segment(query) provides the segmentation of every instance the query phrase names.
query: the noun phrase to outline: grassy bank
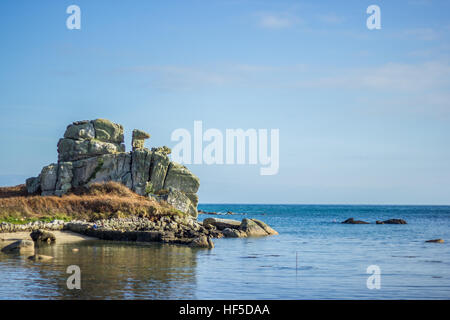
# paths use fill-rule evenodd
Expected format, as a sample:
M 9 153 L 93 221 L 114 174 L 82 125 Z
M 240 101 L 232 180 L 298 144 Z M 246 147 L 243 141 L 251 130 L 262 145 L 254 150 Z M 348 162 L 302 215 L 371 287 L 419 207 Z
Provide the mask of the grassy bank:
M 80 189 L 61 197 L 53 196 L 28 195 L 26 189 L 25 185 L 21 185 L 13 187 L 0 187 L 0 222 L 21 223 L 26 223 L 38 220 L 50 221 L 56 219 L 66 220 L 79 219 L 85 219 L 91 221 L 99 219 L 124 217 L 133 216 L 155 218 L 161 215 L 182 215 L 184 214 L 165 203 L 160 203 L 152 199 L 136 194 L 126 187 L 116 182 L 92 184 L 88 189 Z

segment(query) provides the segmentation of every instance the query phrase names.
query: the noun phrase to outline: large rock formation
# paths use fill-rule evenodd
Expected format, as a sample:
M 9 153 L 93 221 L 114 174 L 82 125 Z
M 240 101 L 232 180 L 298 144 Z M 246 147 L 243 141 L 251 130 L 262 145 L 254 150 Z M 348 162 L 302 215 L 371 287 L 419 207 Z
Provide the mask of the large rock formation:
M 167 147 L 157 147 L 150 150 L 144 147 L 144 140 L 150 137 L 148 133 L 135 129 L 133 133 L 132 152 L 125 152 L 123 126 L 101 118 L 90 121 L 78 121 L 68 125 L 63 137 L 58 143 L 58 162 L 44 167 L 38 177 L 28 178 L 26 182 L 28 193 L 32 194 L 39 193 L 43 196 L 57 195 L 62 196 L 74 188 L 85 187 L 97 182 L 115 181 L 121 183 L 140 195 L 152 197 L 160 201 L 166 201 L 179 210 L 197 218 L 198 197 L 196 193 L 200 187 L 199 179 L 184 166 L 170 161 L 168 155 L 172 151 Z

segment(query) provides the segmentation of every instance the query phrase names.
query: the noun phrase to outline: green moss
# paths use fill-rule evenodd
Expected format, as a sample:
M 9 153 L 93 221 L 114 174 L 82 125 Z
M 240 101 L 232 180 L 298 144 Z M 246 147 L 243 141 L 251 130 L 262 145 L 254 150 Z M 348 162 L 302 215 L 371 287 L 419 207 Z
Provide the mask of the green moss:
M 102 168 L 104 164 L 104 159 L 100 157 L 97 160 L 97 165 L 93 172 L 89 178 L 87 182 L 89 182 L 94 179 L 95 179 L 97 174 Z

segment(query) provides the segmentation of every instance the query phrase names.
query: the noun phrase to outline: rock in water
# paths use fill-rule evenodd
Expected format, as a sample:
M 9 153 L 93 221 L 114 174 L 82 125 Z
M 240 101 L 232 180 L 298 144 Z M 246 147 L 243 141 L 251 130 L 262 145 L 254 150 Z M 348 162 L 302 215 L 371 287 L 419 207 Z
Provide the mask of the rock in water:
M 243 231 L 238 229 L 226 228 L 222 230 L 223 235 L 228 238 L 240 238 L 247 237 L 247 233 Z
M 48 232 L 43 230 L 38 229 L 31 232 L 30 236 L 34 242 L 48 242 L 48 243 L 57 241 L 56 240 L 56 238 L 53 233 Z
M 376 224 L 407 224 L 407 222 L 405 220 L 401 219 L 388 219 L 390 220 L 380 221 L 376 221 Z
M 354 220 L 354 218 L 350 218 L 342 222 L 344 224 L 369 224 L 369 223 L 364 221 Z
M 248 237 L 256 237 L 265 236 L 269 235 L 260 225 L 251 219 L 244 218 L 241 223 L 241 225 L 239 229 L 246 233 Z
M 431 243 L 444 243 L 444 240 L 442 239 L 436 239 L 432 240 L 428 240 L 424 242 Z
M 194 239 L 190 244 L 191 247 L 204 248 L 214 248 L 214 244 L 210 238 L 204 235 Z
M 241 226 L 241 222 L 236 220 L 227 219 L 211 218 L 207 218 L 203 220 L 203 226 L 213 225 L 214 226 L 219 230 L 223 230 L 227 228 L 232 229 L 237 229 Z
M 255 219 L 250 219 L 253 221 L 257 224 L 269 235 L 278 235 L 278 232 L 276 231 L 265 223 L 259 220 Z
M 45 261 L 53 259 L 53 257 L 51 256 L 42 255 L 38 255 L 34 254 L 36 255 L 30 256 L 27 258 L 34 261 Z
M 34 245 L 33 241 L 27 240 L 18 240 L 3 248 L 1 251 L 5 253 L 17 253 L 22 254 L 27 253 L 34 252 Z

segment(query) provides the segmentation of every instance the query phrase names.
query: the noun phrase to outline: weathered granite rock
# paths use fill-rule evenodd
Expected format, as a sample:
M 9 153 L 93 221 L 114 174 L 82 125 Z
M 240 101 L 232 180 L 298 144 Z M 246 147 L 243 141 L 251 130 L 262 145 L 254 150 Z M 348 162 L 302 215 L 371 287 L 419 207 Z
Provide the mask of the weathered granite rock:
M 227 228 L 232 229 L 237 229 L 241 226 L 241 222 L 236 220 L 227 219 L 213 218 L 207 218 L 203 220 L 203 226 L 211 225 L 215 226 L 218 230 L 223 230 Z
M 196 193 L 199 187 L 199 179 L 184 166 L 171 162 L 167 155 L 171 153 L 170 148 L 166 147 L 152 148 L 152 152 L 144 148 L 143 141 L 151 136 L 147 132 L 135 129 L 133 133 L 133 151 L 125 154 L 123 127 L 108 120 L 102 119 L 86 120 L 74 122 L 67 127 L 63 137 L 58 143 L 58 164 L 52 164 L 44 168 L 38 177 L 27 179 L 27 193 L 32 194 L 39 191 L 43 195 L 54 195 L 61 196 L 73 189 L 81 187 L 87 187 L 93 183 L 113 181 L 121 183 L 142 196 L 150 194 L 158 200 L 165 200 L 173 204 L 180 210 L 197 218 L 198 197 Z
M 265 223 L 259 220 L 255 219 L 250 219 L 257 224 L 269 235 L 278 235 L 278 232 L 276 231 Z
M 115 155 L 109 154 L 73 162 L 73 176 L 72 187 L 78 187 L 88 185 L 97 182 L 103 182 L 114 181 L 119 182 L 131 189 L 132 188 L 131 167 L 131 155 L 128 153 L 122 153 Z
M 35 242 L 48 242 L 48 243 L 57 241 L 56 240 L 56 238 L 54 234 L 50 232 L 39 229 L 31 232 L 30 235 L 31 239 Z
M 151 168 L 150 175 L 150 180 L 152 184 L 152 193 L 156 193 L 164 188 L 164 183 L 169 166 L 170 162 L 168 156 L 159 152 L 152 152 Z
M 131 154 L 132 161 L 131 170 L 132 181 L 133 183 L 132 190 L 141 195 L 145 195 L 147 192 L 146 187 L 148 187 L 147 183 L 149 180 L 150 169 L 152 154 L 149 150 L 145 149 L 135 149 Z
M 75 122 L 68 126 L 64 134 L 64 138 L 79 140 L 88 139 L 95 139 L 95 130 L 93 125 L 92 122 L 86 120 L 84 121 L 79 121 Z
M 95 131 L 95 139 L 105 142 L 111 142 L 116 144 L 120 144 L 124 142 L 124 131 L 122 125 L 114 123 L 108 120 L 104 119 L 97 119 L 92 121 Z
M 56 164 L 50 164 L 42 169 L 40 176 L 40 186 L 42 193 L 43 196 L 48 195 L 53 195 L 56 186 L 58 169 L 58 165 Z
M 71 162 L 60 162 L 58 165 L 58 173 L 57 182 L 55 188 L 55 195 L 60 196 L 67 193 L 72 187 L 73 170 L 73 166 Z
M 194 217 L 197 217 L 198 214 L 196 210 L 193 212 L 191 201 L 189 199 L 183 192 L 171 188 L 168 193 L 159 196 L 161 200 L 164 200 L 178 210 L 189 214 Z
M 164 185 L 164 189 L 175 188 L 173 189 L 182 190 L 187 193 L 196 193 L 198 190 L 200 185 L 198 177 L 191 172 L 184 166 L 175 162 L 171 162 L 169 166 L 167 174 Z
M 40 190 L 40 177 L 31 177 L 26 180 L 26 186 L 28 194 L 34 194 L 39 192 Z
M 10 244 L 2 249 L 1 251 L 5 253 L 17 253 L 22 254 L 27 253 L 34 252 L 34 244 L 32 241 L 28 240 L 19 240 Z
M 190 244 L 191 247 L 204 248 L 214 248 L 214 244 L 210 238 L 204 235 L 194 239 Z
M 134 129 L 132 133 L 132 149 L 133 151 L 141 149 L 145 148 L 144 147 L 145 140 L 150 138 L 150 134 L 147 133 L 141 130 L 135 129 Z
M 226 228 L 222 230 L 223 235 L 228 238 L 243 238 L 248 236 L 247 233 L 241 230 L 237 229 Z
M 166 146 L 162 146 L 164 147 L 155 147 L 150 150 L 154 152 L 159 152 L 159 153 L 167 155 L 171 154 L 172 150 L 168 147 Z
M 98 140 L 78 140 L 68 139 L 64 138 L 59 140 L 58 145 L 58 161 L 75 161 L 88 158 L 105 154 L 114 154 L 124 152 L 125 148 L 123 144 L 114 143 L 110 142 L 105 142 Z
M 248 237 L 256 237 L 265 236 L 269 235 L 260 225 L 251 219 L 244 218 L 239 229 L 246 233 Z
M 381 221 L 376 221 L 376 224 L 407 224 L 407 222 L 405 220 L 401 219 L 387 219 L 389 220 Z
M 342 222 L 344 224 L 369 224 L 369 223 L 364 221 L 354 220 L 354 218 L 350 218 Z

